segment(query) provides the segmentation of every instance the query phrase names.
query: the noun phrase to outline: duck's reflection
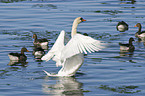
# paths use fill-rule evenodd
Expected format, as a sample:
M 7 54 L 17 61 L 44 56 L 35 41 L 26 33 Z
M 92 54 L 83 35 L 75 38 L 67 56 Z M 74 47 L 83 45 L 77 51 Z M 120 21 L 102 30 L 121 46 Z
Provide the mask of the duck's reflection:
M 45 53 L 44 49 L 43 49 L 40 47 L 34 47 L 33 52 L 33 56 L 34 54 L 35 58 L 41 58 Z
M 44 45 L 42 45 L 41 48 L 45 50 L 46 51 L 47 51 L 49 47 Z
M 138 48 L 145 47 L 145 38 L 143 39 L 144 38 L 140 39 L 142 38 L 136 38 L 137 40 L 137 46 L 140 47 Z
M 119 4 L 135 4 L 136 1 L 134 0 L 119 0 L 122 2 Z
M 10 63 L 9 61 L 8 65 L 13 66 L 21 66 L 26 67 L 28 63 L 29 62 L 23 61 L 18 61 L 10 60 Z
M 34 46 L 33 51 L 33 53 L 34 57 L 37 62 L 42 62 L 41 58 L 43 57 L 45 53 L 44 49 L 40 46 Z
M 120 52 L 120 57 L 124 58 L 126 60 L 132 63 L 135 63 L 135 61 L 133 61 L 133 52 Z
M 56 83 L 56 84 L 51 85 L 49 84 L 43 84 L 42 89 L 43 87 L 43 91 L 47 94 L 55 95 L 60 96 L 69 96 L 67 95 L 72 96 L 72 95 L 75 96 L 83 96 L 83 90 L 81 89 L 83 84 L 77 81 L 75 77 L 59 77 L 55 79 L 58 79 Z M 49 81 L 49 80 L 48 76 L 47 78 L 44 79 L 48 81 Z
M 123 57 L 132 57 L 133 56 L 133 52 L 128 52 L 120 51 L 120 56 Z

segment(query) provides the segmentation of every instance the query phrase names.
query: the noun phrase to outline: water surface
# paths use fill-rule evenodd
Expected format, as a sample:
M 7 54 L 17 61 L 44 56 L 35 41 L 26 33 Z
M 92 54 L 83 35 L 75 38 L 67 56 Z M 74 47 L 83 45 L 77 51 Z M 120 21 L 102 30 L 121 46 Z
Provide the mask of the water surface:
M 10 0 L 1 0 L 0 5 L 0 61 L 0 92 L 1 96 L 17 96 L 21 95 L 36 96 L 65 96 L 69 95 L 73 96 L 114 96 L 134 96 L 132 95 L 140 96 L 144 96 L 145 92 L 145 78 L 144 73 L 145 65 L 144 61 L 145 57 L 145 47 L 143 42 L 139 42 L 137 38 L 133 35 L 139 30 L 133 26 L 138 22 L 142 24 L 143 30 L 145 27 L 145 23 L 144 19 L 145 15 L 144 11 L 145 7 L 144 8 L 145 4 L 144 0 L 136 0 L 137 2 L 133 3 L 129 0 L 126 1 L 116 0 L 73 0 Z M 78 30 L 81 34 L 86 33 L 90 36 L 96 39 L 104 41 L 109 44 L 106 48 L 98 52 L 93 53 L 86 55 L 84 63 L 77 73 L 75 77 L 47 77 L 45 73 L 41 70 L 46 70 L 49 72 L 56 73 L 60 68 L 55 67 L 55 62 L 51 60 L 47 62 L 38 60 L 35 59 L 32 53 L 34 48 L 32 36 L 35 32 L 39 38 L 46 38 L 50 40 L 49 45 L 49 49 L 51 48 L 55 41 L 58 35 L 61 30 L 65 30 L 67 32 L 67 36 L 69 39 L 72 23 L 75 18 L 81 16 L 88 21 L 82 23 L 78 25 Z M 27 58 L 27 63 L 12 66 L 8 65 L 10 61 L 8 57 L 8 53 L 13 52 L 19 52 L 24 45 L 30 52 L 26 52 Z M 134 45 L 136 50 L 132 53 L 120 53 L 119 46 L 119 42 L 127 43 L 130 37 L 136 38 L 135 39 Z M 116 26 L 119 21 L 126 21 L 129 25 L 129 30 L 123 33 L 121 33 L 116 30 Z

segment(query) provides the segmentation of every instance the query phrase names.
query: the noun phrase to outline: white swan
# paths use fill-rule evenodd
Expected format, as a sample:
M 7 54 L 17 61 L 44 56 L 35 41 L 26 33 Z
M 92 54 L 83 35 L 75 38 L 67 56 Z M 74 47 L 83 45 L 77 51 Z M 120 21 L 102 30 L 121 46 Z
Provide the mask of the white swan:
M 65 31 L 62 30 L 55 43 L 51 49 L 46 55 L 42 57 L 42 60 L 46 60 L 47 61 L 51 59 L 51 58 L 56 62 L 56 66 L 62 66 L 62 67 L 58 73 L 59 74 L 51 74 L 46 71 L 43 71 L 49 76 L 71 76 L 75 75 L 76 71 L 80 68 L 83 63 L 84 58 L 83 53 L 83 51 L 86 55 L 88 50 L 89 53 L 94 52 L 100 50 L 103 48 L 101 41 L 97 40 L 94 39 L 88 36 L 85 36 L 77 33 L 77 28 L 78 24 L 86 20 L 81 17 L 79 17 L 74 20 L 72 28 L 71 37 L 70 41 L 65 45 L 64 46 L 64 41 Z

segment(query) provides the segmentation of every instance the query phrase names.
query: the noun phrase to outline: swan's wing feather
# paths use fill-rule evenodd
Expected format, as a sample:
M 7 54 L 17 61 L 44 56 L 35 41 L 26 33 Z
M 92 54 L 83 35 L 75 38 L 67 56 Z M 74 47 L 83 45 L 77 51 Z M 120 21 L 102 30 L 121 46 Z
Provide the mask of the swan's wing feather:
M 80 68 L 83 63 L 84 60 L 83 55 L 84 54 L 79 53 L 81 54 L 77 54 L 71 57 L 66 59 L 64 62 L 64 66 L 59 70 L 58 75 L 59 76 L 71 76 L 75 75 L 76 71 Z
M 100 41 L 98 40 L 96 40 L 88 36 L 86 36 L 79 34 L 77 34 L 72 38 L 71 39 L 63 49 L 62 51 L 61 58 L 61 59 L 65 59 L 80 53 L 82 53 L 84 52 L 86 55 L 88 51 L 90 53 L 92 52 L 101 50 L 101 49 L 105 47 L 101 46 L 104 44 Z
M 64 47 L 64 42 L 65 32 L 63 29 L 60 33 L 60 34 L 57 39 L 53 46 L 52 47 L 47 54 L 42 57 L 41 59 L 44 60 L 48 61 L 55 55 L 60 52 L 63 47 Z
M 60 34 L 57 39 L 52 48 L 50 49 L 53 51 L 57 51 L 63 48 L 64 47 L 64 43 L 65 31 L 63 29 L 60 33 Z

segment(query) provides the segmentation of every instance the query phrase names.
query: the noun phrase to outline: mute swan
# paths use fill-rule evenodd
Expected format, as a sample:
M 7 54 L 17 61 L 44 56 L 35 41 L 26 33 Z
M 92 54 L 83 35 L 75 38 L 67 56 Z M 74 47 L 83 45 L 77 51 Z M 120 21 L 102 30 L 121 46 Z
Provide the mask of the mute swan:
M 49 76 L 71 76 L 75 75 L 76 71 L 80 68 L 83 63 L 84 58 L 83 51 L 86 55 L 88 50 L 89 53 L 94 52 L 100 50 L 103 48 L 101 41 L 97 40 L 94 39 L 88 36 L 85 36 L 77 33 L 77 28 L 78 24 L 86 20 L 81 17 L 79 17 L 75 19 L 72 26 L 71 38 L 69 42 L 65 45 L 64 44 L 64 40 L 65 32 L 63 29 L 61 32 L 53 46 L 46 55 L 41 58 L 42 60 L 46 60 L 47 61 L 51 59 L 51 58 L 56 62 L 56 66 L 62 66 L 62 67 L 58 73 L 59 74 L 51 74 L 46 71 L 43 71 Z

